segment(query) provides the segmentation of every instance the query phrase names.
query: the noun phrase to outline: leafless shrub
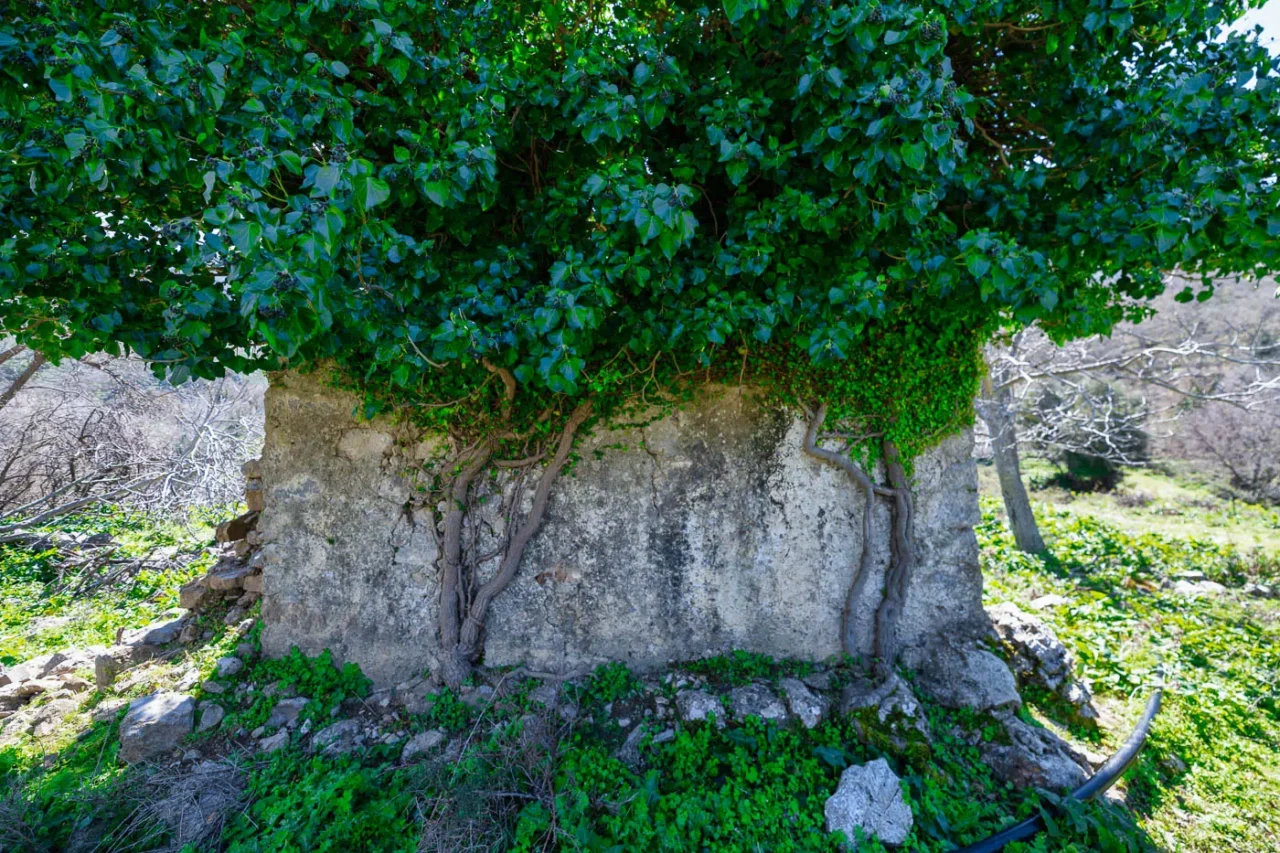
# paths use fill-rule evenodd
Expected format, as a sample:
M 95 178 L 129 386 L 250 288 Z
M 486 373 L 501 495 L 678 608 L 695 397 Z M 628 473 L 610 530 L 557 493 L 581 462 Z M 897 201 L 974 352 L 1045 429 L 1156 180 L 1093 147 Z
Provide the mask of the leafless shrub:
M 1182 444 L 1186 456 L 1206 460 L 1219 466 L 1228 473 L 1230 484 L 1251 502 L 1280 503 L 1280 419 L 1251 417 L 1246 413 L 1226 407 L 1215 407 L 1210 410 L 1195 413 L 1187 418 L 1187 427 Z
M 1115 496 L 1115 500 L 1118 505 L 1128 508 L 1144 508 L 1150 505 L 1153 501 L 1152 496 L 1144 492 L 1138 491 L 1133 492 L 1120 492 Z
M 500 849 L 509 837 L 518 813 L 531 802 L 541 803 L 554 823 L 536 849 L 554 850 L 559 848 L 558 828 L 554 825 L 555 805 L 555 769 L 563 726 L 552 712 L 526 715 L 519 723 L 480 742 L 472 741 L 457 762 L 439 762 L 429 767 L 421 779 L 415 801 L 418 822 L 422 828 L 418 846 L 419 853 L 467 853 Z
M 135 807 L 127 824 L 142 833 L 149 829 L 167 837 L 167 843 L 160 846 L 140 848 L 155 853 L 176 853 L 184 849 L 204 849 L 202 845 L 217 839 L 228 816 L 242 810 L 247 803 L 246 784 L 243 772 L 230 760 L 204 761 L 192 768 L 175 768 L 150 776 L 145 783 L 131 790 Z M 125 848 L 107 847 L 103 853 L 119 853 Z
M 177 507 L 221 504 L 238 500 L 244 486 L 238 467 L 258 450 L 262 439 L 261 380 L 234 376 L 173 386 L 154 377 L 139 359 L 99 357 L 95 360 L 44 368 L 25 381 L 22 388 L 0 412 L 0 537 L 49 517 L 102 500 L 125 502 L 141 509 L 170 510 Z M 0 364 L 0 386 L 27 371 L 20 357 Z

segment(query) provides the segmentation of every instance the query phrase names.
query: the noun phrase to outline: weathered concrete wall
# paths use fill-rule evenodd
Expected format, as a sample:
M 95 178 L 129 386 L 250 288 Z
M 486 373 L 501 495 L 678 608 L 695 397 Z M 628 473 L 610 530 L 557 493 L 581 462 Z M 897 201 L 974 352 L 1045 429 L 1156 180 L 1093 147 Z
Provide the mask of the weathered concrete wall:
M 598 430 L 582 442 L 577 468 L 555 485 L 545 523 L 527 551 L 518 576 L 492 606 L 487 622 L 486 663 L 557 669 L 620 659 L 640 668 L 740 648 L 781 656 L 819 659 L 839 652 L 839 614 L 861 543 L 862 494 L 844 475 L 802 453 L 802 422 L 781 412 L 764 409 L 738 390 L 728 390 L 643 429 Z M 340 660 L 356 660 L 375 681 L 387 684 L 436 666 L 438 575 L 427 513 L 406 510 L 414 489 L 404 470 L 427 453 L 422 439 L 384 421 L 357 423 L 352 417 L 355 399 L 333 391 L 309 376 L 274 375 L 267 396 L 267 434 L 263 465 L 266 485 L 264 643 L 272 654 L 296 644 L 313 654 L 328 646 Z M 981 581 L 972 526 L 979 519 L 970 436 L 958 434 L 916 461 L 914 478 L 921 563 L 907 592 L 899 639 L 918 653 L 939 639 L 973 638 L 990 629 L 981 608 Z M 870 625 L 888 555 L 888 508 L 881 505 L 876 514 L 875 567 L 858 610 L 863 646 L 870 649 Z

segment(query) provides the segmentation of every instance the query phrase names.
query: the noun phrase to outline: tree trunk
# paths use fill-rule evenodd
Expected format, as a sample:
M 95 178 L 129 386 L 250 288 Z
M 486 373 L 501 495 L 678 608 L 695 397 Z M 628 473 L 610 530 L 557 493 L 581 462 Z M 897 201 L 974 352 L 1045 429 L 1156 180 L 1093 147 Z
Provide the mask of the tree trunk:
M 991 440 L 994 459 L 1008 520 L 1018 548 L 1025 552 L 1035 554 L 1045 551 L 1045 545 L 1033 514 L 1021 474 L 1012 396 L 1006 388 L 996 392 L 989 376 L 983 380 L 982 392 L 984 397 L 977 409 L 987 427 Z
M 37 352 L 27 367 L 10 385 L 0 396 L 0 410 L 11 402 L 18 392 L 47 361 L 42 353 Z

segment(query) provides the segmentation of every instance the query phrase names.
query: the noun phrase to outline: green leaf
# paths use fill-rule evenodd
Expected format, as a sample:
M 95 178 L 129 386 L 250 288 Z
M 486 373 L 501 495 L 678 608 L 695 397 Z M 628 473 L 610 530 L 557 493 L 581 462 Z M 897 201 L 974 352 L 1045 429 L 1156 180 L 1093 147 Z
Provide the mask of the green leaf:
M 730 23 L 736 23 L 740 20 L 749 12 L 757 8 L 759 0 L 723 0 L 723 6 Z
M 341 169 L 338 165 L 329 164 L 318 169 L 313 184 L 314 188 L 323 195 L 331 195 L 341 177 Z
M 353 187 L 354 197 L 358 208 L 367 211 L 371 210 L 389 199 L 391 194 L 391 187 L 385 180 L 369 176 L 362 175 L 353 180 Z
M 262 237 L 262 228 L 257 222 L 238 221 L 228 226 L 228 233 L 235 247 L 241 254 L 249 255 Z
M 338 78 L 345 78 L 350 72 L 348 66 L 343 62 L 335 60 L 329 64 L 329 68 L 332 74 Z
M 447 206 L 451 188 L 448 182 L 440 181 L 428 182 L 423 185 L 423 192 L 429 201 L 441 207 Z
M 905 164 L 910 168 L 918 171 L 923 169 L 925 164 L 927 151 L 926 146 L 921 143 L 907 142 L 900 147 L 899 151 Z

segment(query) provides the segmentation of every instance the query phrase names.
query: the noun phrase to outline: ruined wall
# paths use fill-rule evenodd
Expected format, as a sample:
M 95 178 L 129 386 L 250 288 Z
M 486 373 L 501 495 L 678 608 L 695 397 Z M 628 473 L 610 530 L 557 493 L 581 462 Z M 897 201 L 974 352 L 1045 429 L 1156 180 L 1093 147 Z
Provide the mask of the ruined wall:
M 860 550 L 862 495 L 846 476 L 802 453 L 802 422 L 731 388 L 642 429 L 598 430 L 581 442 L 579 464 L 555 485 L 545 523 L 529 547 L 516 580 L 494 603 L 487 621 L 486 664 L 528 663 L 546 671 L 621 659 L 639 668 L 741 648 L 781 656 L 819 659 L 838 652 L 840 608 Z M 386 421 L 355 422 L 355 399 L 325 387 L 315 378 L 290 373 L 273 375 L 266 399 L 267 430 L 263 461 L 266 501 L 260 524 L 264 540 L 264 643 L 269 653 L 284 654 L 292 643 L 313 654 L 330 647 L 339 660 L 355 660 L 378 683 L 390 683 L 436 667 L 438 575 L 428 512 L 406 509 L 414 486 L 403 472 L 429 455 L 433 442 Z M 972 527 L 979 517 L 969 434 L 950 438 L 915 462 L 916 524 L 921 563 L 908 589 L 899 637 L 926 664 L 937 639 L 974 638 L 989 629 L 980 604 L 981 582 Z M 888 555 L 888 508 L 882 505 L 876 514 L 875 570 L 858 611 L 864 647 L 870 649 L 870 625 Z

